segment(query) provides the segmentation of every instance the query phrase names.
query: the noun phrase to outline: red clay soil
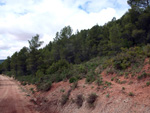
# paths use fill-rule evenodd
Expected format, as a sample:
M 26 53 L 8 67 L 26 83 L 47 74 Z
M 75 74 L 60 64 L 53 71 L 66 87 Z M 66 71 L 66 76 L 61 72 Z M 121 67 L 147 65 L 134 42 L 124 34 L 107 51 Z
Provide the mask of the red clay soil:
M 38 112 L 34 110 L 34 106 L 32 102 L 31 104 L 29 97 L 27 97 L 27 95 L 19 85 L 18 83 L 11 78 L 4 76 L 0 75 L 0 113 L 38 113 Z
M 48 101 L 40 101 L 39 104 L 39 110 L 44 113 L 150 113 L 150 86 L 145 85 L 150 79 L 149 77 L 146 78 L 138 81 L 137 76 L 132 78 L 130 73 L 128 78 L 124 78 L 124 76 L 117 76 L 117 77 L 120 82 L 112 81 L 111 80 L 112 77 L 116 76 L 116 74 L 112 74 L 108 75 L 106 74 L 105 69 L 101 74 L 103 77 L 103 81 L 111 82 L 113 84 L 112 85 L 108 87 L 98 86 L 94 83 L 90 84 L 85 84 L 85 79 L 83 79 L 78 82 L 78 86 L 76 89 L 72 90 L 69 99 L 65 105 L 61 107 L 61 99 L 62 95 L 67 93 L 70 88 L 71 84 L 67 81 L 68 82 L 64 82 L 54 83 L 50 91 L 45 93 L 40 93 L 38 94 L 41 99 L 45 99 Z M 90 93 L 95 93 L 99 96 L 98 97 L 92 108 L 88 106 L 87 99 L 89 94 L 92 94 Z M 82 107 L 78 108 L 78 107 L 75 102 L 76 100 L 77 95 L 80 95 L 78 94 L 82 94 L 84 98 L 84 101 Z M 150 73 L 150 65 L 146 64 L 141 71 L 145 70 L 145 72 Z

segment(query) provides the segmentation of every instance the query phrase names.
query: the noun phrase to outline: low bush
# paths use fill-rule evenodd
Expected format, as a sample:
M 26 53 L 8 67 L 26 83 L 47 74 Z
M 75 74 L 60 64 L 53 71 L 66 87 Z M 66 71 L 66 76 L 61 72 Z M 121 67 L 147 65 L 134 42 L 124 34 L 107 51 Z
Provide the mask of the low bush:
M 82 105 L 84 100 L 84 99 L 82 94 L 78 94 L 80 95 L 77 95 L 76 99 L 76 103 L 79 109 Z
M 52 74 L 58 71 L 58 70 L 62 70 L 70 67 L 68 66 L 70 65 L 66 60 L 60 59 L 62 60 L 57 61 L 59 62 L 54 63 L 47 69 L 46 73 L 48 74 Z
M 88 96 L 87 101 L 88 105 L 89 103 L 89 107 L 90 107 L 94 106 L 94 102 L 95 102 L 98 96 L 94 93 L 92 93 Z
M 66 94 L 63 94 L 61 100 L 61 104 L 62 106 L 65 105 L 69 98 L 70 97 Z
M 21 82 L 21 86 L 22 85 L 24 86 L 28 84 L 25 82 Z
M 147 77 L 147 73 L 146 72 L 142 72 L 142 74 L 137 77 L 139 80 Z
M 129 96 L 133 96 L 135 95 L 131 92 L 129 92 Z
M 122 87 L 122 90 L 125 90 L 125 87 Z
M 71 87 L 72 91 L 73 90 L 78 87 L 78 82 L 74 82 Z
M 96 84 L 99 86 L 103 84 L 103 78 L 101 77 L 96 80 Z
M 108 98 L 110 97 L 109 93 L 105 96 Z
M 146 84 L 148 87 L 150 84 L 149 80 Z
M 95 81 L 96 79 L 96 75 L 94 71 L 92 70 L 91 70 L 86 77 L 86 83 L 91 83 Z
M 69 80 L 70 83 L 73 83 L 77 81 L 77 78 L 75 77 L 71 77 Z
M 38 84 L 37 87 L 38 91 L 46 91 L 50 90 L 52 83 L 51 81 L 47 81 L 49 82 Z
M 68 90 L 67 94 L 63 94 L 61 100 L 62 101 L 60 101 L 62 106 L 66 104 L 69 99 L 70 93 L 71 93 L 71 89 L 69 90 Z

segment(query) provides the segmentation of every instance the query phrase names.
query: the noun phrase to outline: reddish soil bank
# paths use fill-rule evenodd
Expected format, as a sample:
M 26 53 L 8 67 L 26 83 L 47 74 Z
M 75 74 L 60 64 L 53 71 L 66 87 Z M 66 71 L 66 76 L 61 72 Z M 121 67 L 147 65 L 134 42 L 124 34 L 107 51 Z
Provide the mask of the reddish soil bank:
M 0 75 L 0 113 L 39 113 L 34 110 L 34 106 L 32 102 L 31 104 L 29 97 L 27 97 L 27 95 L 24 91 L 19 85 L 18 83 L 11 78 L 4 76 Z
M 69 81 L 65 82 L 63 81 L 58 83 L 54 83 L 52 86 L 51 90 L 47 92 L 39 92 L 35 95 L 39 95 L 40 99 L 37 98 L 37 101 L 39 101 L 39 110 L 44 113 L 150 113 L 150 86 L 149 84 L 150 80 L 150 76 L 147 77 L 139 80 L 137 78 L 138 75 L 141 75 L 142 71 L 145 71 L 149 76 L 150 74 L 150 64 L 146 63 L 142 70 L 133 77 L 132 77 L 130 73 L 129 72 L 128 78 L 125 78 L 125 76 L 119 76 L 114 73 L 115 74 L 107 74 L 105 69 L 102 73 L 98 73 L 101 74 L 103 78 L 103 82 L 105 83 L 106 81 L 112 84 L 109 87 L 99 86 L 94 82 L 91 84 L 86 84 L 84 79 L 78 81 L 78 87 L 71 91 L 69 98 L 65 105 L 61 106 L 62 95 L 67 93 L 69 91 L 70 87 L 73 84 L 69 84 Z M 94 107 L 92 108 L 89 107 L 87 101 L 88 95 L 92 93 L 95 93 L 98 97 L 94 104 Z M 79 94 L 83 95 L 84 99 L 83 101 L 83 105 L 79 108 L 76 103 L 76 99 Z M 118 81 L 117 83 L 115 79 L 112 81 L 112 77 L 117 77 Z

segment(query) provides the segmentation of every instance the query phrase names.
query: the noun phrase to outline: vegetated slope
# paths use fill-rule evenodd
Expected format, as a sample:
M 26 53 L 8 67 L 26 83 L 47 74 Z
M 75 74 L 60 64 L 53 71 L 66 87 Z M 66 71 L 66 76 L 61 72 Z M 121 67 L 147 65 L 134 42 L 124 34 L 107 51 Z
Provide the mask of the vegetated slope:
M 149 58 L 146 58 L 144 62 L 142 67 L 138 68 L 138 73 L 136 69 L 134 74 L 130 71 L 131 67 L 130 67 L 123 73 L 121 75 L 115 72 L 110 72 L 109 73 L 108 68 L 103 71 L 99 74 L 99 67 L 97 67 L 95 71 L 99 77 L 99 78 L 103 78 L 100 84 L 96 84 L 99 82 L 94 82 L 90 84 L 86 83 L 86 79 L 79 80 L 75 86 L 74 88 L 74 83 L 69 83 L 69 81 L 63 81 L 58 83 L 54 83 L 52 86 L 50 91 L 44 93 L 40 93 L 40 97 L 41 98 L 37 97 L 37 103 L 39 103 L 39 109 L 41 112 L 50 113 L 84 113 L 82 112 L 89 113 L 126 113 L 131 112 L 142 113 L 140 112 L 149 113 L 150 111 L 150 67 Z M 97 97 L 94 101 L 94 97 L 89 97 L 89 95 L 93 95 L 97 95 Z M 139 77 L 142 76 L 141 78 Z M 48 101 L 43 101 L 46 100 Z
M 130 9 L 119 19 L 114 18 L 103 26 L 95 25 L 90 29 L 77 31 L 74 35 L 70 26 L 65 27 L 59 32 L 57 32 L 53 42 L 49 42 L 47 46 L 39 50 L 39 48 L 43 42 L 39 40 L 39 35 L 34 36 L 29 42 L 29 48 L 23 47 L 19 52 L 15 52 L 12 56 L 7 58 L 0 66 L 0 72 L 10 76 L 14 76 L 18 80 L 23 81 L 30 84 L 36 84 L 39 90 L 44 90 L 44 86 L 48 91 L 50 85 L 54 82 L 58 82 L 73 77 L 77 73 L 68 73 L 70 69 L 75 69 L 75 65 L 80 64 L 94 58 L 99 57 L 109 57 L 114 56 L 119 53 L 123 50 L 122 48 L 126 49 L 132 47 L 137 46 L 141 47 L 150 43 L 150 7 L 144 4 L 145 7 L 135 6 L 137 4 L 142 4 L 144 3 L 140 0 L 132 2 L 129 2 L 130 6 L 135 5 Z M 131 64 L 124 60 L 124 65 L 117 68 L 125 68 Z M 126 57 L 127 59 L 131 59 L 127 56 Z M 83 67 L 79 68 L 82 70 Z M 117 63 L 113 65 L 118 65 Z M 134 62 L 134 60 L 131 61 Z
M 0 64 L 2 64 L 4 61 L 5 60 L 0 60 Z
M 131 0 L 128 0 L 129 5 L 132 5 L 131 9 L 118 20 L 114 18 L 103 26 L 95 25 L 91 29 L 85 30 L 72 34 L 72 30 L 70 26 L 65 27 L 59 32 L 57 32 L 53 42 L 51 42 L 45 47 L 41 49 L 38 49 L 43 42 L 39 40 L 39 35 L 34 36 L 29 42 L 29 48 L 25 47 L 18 52 L 15 53 L 0 65 L 0 72 L 13 77 L 21 82 L 22 85 L 33 84 L 37 86 L 37 90 L 29 89 L 36 95 L 41 94 L 33 102 L 38 105 L 39 111 L 51 113 L 53 112 L 68 113 L 75 112 L 80 113 L 87 112 L 91 113 L 104 112 L 104 113 L 108 112 L 149 112 L 149 76 L 150 38 L 150 9 L 149 4 L 143 4 L 141 0 L 132 2 Z M 141 4 L 141 6 L 136 6 L 137 4 Z M 140 7 L 144 5 L 145 7 Z

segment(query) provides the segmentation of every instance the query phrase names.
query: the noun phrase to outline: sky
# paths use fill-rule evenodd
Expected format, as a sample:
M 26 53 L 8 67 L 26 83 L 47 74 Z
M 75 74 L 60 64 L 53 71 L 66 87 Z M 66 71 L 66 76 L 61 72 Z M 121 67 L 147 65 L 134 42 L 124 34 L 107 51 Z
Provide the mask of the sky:
M 19 51 L 22 47 L 26 46 L 27 48 L 29 45 L 27 41 L 33 39 L 31 38 L 37 34 L 41 35 L 40 36 L 40 40 L 44 42 L 43 47 L 55 38 L 55 34 L 60 31 L 60 30 L 66 26 L 70 25 L 74 32 L 74 34 L 77 30 L 88 29 L 89 29 L 95 25 L 103 25 L 109 21 L 111 21 L 114 16 L 118 19 L 126 12 L 128 11 L 129 7 L 127 3 L 127 0 L 0 0 L 0 59 L 6 59 L 8 55 L 9 56 L 13 55 L 14 52 Z

